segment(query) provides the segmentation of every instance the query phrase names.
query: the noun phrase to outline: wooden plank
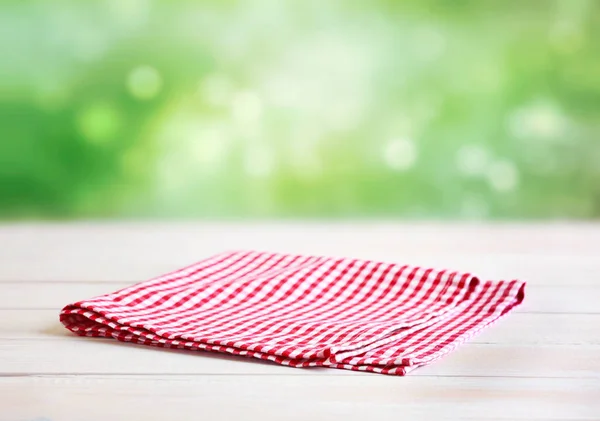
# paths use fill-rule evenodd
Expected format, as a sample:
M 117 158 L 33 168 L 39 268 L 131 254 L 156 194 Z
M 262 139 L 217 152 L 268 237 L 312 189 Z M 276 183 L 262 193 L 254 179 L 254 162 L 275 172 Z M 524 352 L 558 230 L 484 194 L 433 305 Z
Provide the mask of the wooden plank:
M 600 345 L 600 314 L 547 314 L 525 313 L 513 313 L 487 328 L 471 340 L 475 343 L 499 343 L 507 345 L 511 344 L 534 345 L 538 344 L 543 345 L 576 345 L 581 344 Z
M 50 341 L 12 340 L 0 340 L 0 375 L 45 374 L 102 374 L 107 373 L 130 374 L 187 374 L 204 375 L 225 374 L 300 375 L 321 374 L 332 370 L 322 369 L 312 371 L 296 369 L 282 366 L 256 359 L 251 360 L 223 354 L 203 352 L 191 352 L 176 350 L 170 350 L 97 338 L 68 337 Z
M 537 344 L 550 345 L 575 345 L 579 344 L 594 345 L 600 345 L 600 314 L 552 314 L 514 313 L 483 331 L 471 340 L 470 343 L 516 345 L 533 345 Z M 41 340 L 55 339 L 74 336 L 58 322 L 58 310 L 23 310 L 0 310 L 0 339 L 18 339 Z
M 54 340 L 35 340 L 17 339 L 0 341 L 0 374 L 6 374 L 99 374 L 107 373 L 126 374 L 294 374 L 304 375 L 323 372 L 340 375 L 351 373 L 345 370 L 307 369 L 295 369 L 262 362 L 256 359 L 226 356 L 222 354 L 171 350 L 133 344 L 128 344 L 106 339 L 80 338 L 61 338 Z M 431 365 L 415 371 L 412 375 L 443 376 L 552 377 L 563 377 L 600 378 L 600 347 L 592 345 L 525 345 L 479 344 L 467 343 L 456 351 Z
M 355 221 L 340 223 L 164 223 L 92 223 L 0 225 L 0 238 L 11 247 L 0 247 L 0 281 L 113 281 L 136 282 L 179 268 L 221 251 L 244 248 L 285 252 L 354 257 L 453 269 L 475 273 L 484 278 L 517 278 L 541 285 L 597 285 L 600 263 L 597 257 L 600 253 L 600 224 L 527 224 L 405 224 Z
M 70 303 L 114 291 L 133 284 L 129 282 L 101 283 L 78 283 L 14 282 L 0 284 L 0 309 L 59 309 Z M 554 287 L 528 285 L 526 289 L 526 296 L 524 304 L 514 311 L 533 313 L 600 313 L 600 308 L 597 304 L 600 300 L 600 287 L 588 286 Z
M 521 306 L 514 311 L 520 312 L 543 313 L 583 313 L 596 314 L 600 313 L 600 309 L 597 304 L 600 299 L 600 287 L 596 286 L 590 286 L 582 287 L 578 286 L 566 287 L 542 287 L 531 285 L 526 288 L 526 297 Z
M 597 420 L 600 413 L 597 381 L 592 379 L 456 378 L 392 377 L 361 374 L 352 376 L 211 376 L 207 377 L 173 376 L 168 378 L 153 376 L 88 376 L 16 377 L 0 379 L 0 394 L 2 401 L 2 420 L 21 420 L 104 421 L 119 413 L 119 418 L 163 421 L 168 419 L 195 420 L 200 416 L 207 419 L 282 420 L 297 421 L 343 419 L 348 421 L 373 419 L 385 421 L 402 419 L 429 420 L 446 420 L 459 419 L 484 420 Z
M 436 254 L 414 251 L 393 256 L 382 253 L 361 253 L 357 251 L 346 256 L 365 258 L 437 268 L 443 268 L 476 274 L 482 279 L 521 279 L 532 285 L 549 286 L 599 286 L 600 260 L 584 256 L 533 256 L 490 254 Z M 10 283 L 24 281 L 47 282 L 139 282 L 177 269 L 221 251 L 216 249 L 209 252 L 197 254 L 184 259 L 176 248 L 155 258 L 142 250 L 123 252 L 121 258 L 97 257 L 99 252 L 89 249 L 86 255 L 77 256 L 77 263 L 73 265 L 54 260 L 44 261 L 36 260 L 35 266 L 25 261 L 18 262 L 14 261 L 0 269 L 0 283 L 6 282 Z M 286 251 L 284 247 L 274 248 L 269 250 Z

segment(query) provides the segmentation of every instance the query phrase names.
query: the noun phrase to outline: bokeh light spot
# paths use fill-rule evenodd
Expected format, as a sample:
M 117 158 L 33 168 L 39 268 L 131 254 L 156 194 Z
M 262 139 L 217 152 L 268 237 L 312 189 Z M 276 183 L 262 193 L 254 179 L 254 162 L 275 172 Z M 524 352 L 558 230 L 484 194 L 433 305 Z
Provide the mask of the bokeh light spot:
M 90 142 L 97 143 L 113 140 L 120 128 L 121 124 L 121 119 L 115 107 L 107 103 L 96 103 L 90 105 L 81 111 L 78 116 L 77 122 L 80 133 Z
M 142 100 L 149 100 L 156 96 L 160 91 L 163 84 L 161 75 L 154 67 L 148 66 L 141 66 L 132 70 L 129 74 L 127 80 L 127 86 L 130 93 L 135 97 Z
M 233 97 L 232 104 L 232 115 L 235 121 L 243 125 L 254 124 L 260 119 L 262 112 L 262 101 L 256 93 L 252 91 L 243 91 L 238 93 Z
M 466 175 L 480 175 L 484 173 L 489 163 L 489 153 L 487 149 L 478 145 L 463 145 L 458 151 L 456 155 L 456 163 L 459 170 Z
M 418 153 L 415 145 L 412 140 L 405 138 L 392 139 L 386 146 L 383 157 L 388 166 L 394 170 L 403 171 L 408 170 L 414 166 L 416 162 Z
M 492 163 L 489 168 L 487 174 L 487 178 L 490 185 L 493 189 L 499 192 L 507 192 L 515 190 L 519 183 L 519 172 L 514 163 L 507 160 L 501 160 Z
M 125 1 L 121 0 L 108 0 L 107 4 L 113 20 L 127 28 L 133 29 L 141 26 L 147 22 L 150 12 L 150 0 L 129 0 Z
M 195 160 L 205 168 L 208 169 L 218 169 L 219 165 L 224 157 L 228 147 L 228 139 L 227 134 L 224 129 L 218 126 L 213 127 L 209 127 L 201 131 L 198 136 L 194 139 L 191 145 L 191 152 Z
M 565 131 L 567 123 L 566 119 L 556 105 L 546 101 L 539 101 L 517 110 L 510 115 L 508 124 L 510 132 L 517 138 L 556 139 L 560 138 Z

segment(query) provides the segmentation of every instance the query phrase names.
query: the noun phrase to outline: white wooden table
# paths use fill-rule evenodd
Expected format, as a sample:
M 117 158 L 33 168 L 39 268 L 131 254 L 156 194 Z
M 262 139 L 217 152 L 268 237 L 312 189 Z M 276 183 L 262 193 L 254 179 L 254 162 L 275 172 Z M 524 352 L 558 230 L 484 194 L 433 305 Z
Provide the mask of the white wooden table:
M 392 420 L 407 419 L 600 420 L 600 224 L 508 224 L 480 225 L 347 222 L 339 223 L 228 223 L 82 222 L 46 224 L 6 224 L 0 226 L 0 421 L 104 421 L 112 419 L 143 420 L 197 419 L 328 420 L 344 416 L 346 420 Z M 470 271 L 489 279 L 519 278 L 528 282 L 524 305 L 449 356 L 404 378 L 331 369 L 296 369 L 215 354 L 170 351 L 100 339 L 75 337 L 59 324 L 58 311 L 65 304 L 122 287 L 177 268 L 220 251 L 243 248 L 365 258 Z

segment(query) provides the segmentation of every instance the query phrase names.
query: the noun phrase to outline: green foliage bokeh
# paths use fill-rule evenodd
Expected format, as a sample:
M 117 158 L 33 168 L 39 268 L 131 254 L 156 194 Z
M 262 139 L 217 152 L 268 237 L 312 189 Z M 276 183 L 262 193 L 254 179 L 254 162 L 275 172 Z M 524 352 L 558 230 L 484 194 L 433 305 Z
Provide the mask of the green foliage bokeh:
M 528 218 L 597 218 L 600 214 L 600 2 L 591 0 L 521 1 L 268 1 L 39 1 L 0 3 L 0 53 L 0 218 L 154 217 L 279 217 Z

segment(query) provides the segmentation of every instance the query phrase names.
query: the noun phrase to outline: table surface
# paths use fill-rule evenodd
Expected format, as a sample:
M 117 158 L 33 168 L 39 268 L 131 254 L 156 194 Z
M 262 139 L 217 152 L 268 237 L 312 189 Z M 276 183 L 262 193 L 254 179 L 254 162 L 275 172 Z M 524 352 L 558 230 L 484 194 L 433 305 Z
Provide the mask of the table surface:
M 0 421 L 71 420 L 143 419 L 147 420 L 198 419 L 207 415 L 216 419 L 325 420 L 343 416 L 347 420 L 447 419 L 560 420 L 600 420 L 600 223 L 468 224 L 368 222 L 211 222 L 137 222 L 20 223 L 0 225 Z M 528 282 L 524 305 L 446 357 L 403 378 L 331 369 L 294 369 L 253 360 L 210 353 L 162 350 L 104 339 L 75 337 L 58 323 L 59 308 L 71 302 L 111 291 L 187 265 L 217 252 L 234 249 L 249 249 L 353 257 L 468 271 L 489 279 L 520 279 Z

